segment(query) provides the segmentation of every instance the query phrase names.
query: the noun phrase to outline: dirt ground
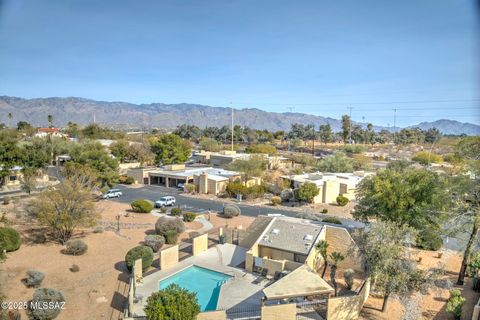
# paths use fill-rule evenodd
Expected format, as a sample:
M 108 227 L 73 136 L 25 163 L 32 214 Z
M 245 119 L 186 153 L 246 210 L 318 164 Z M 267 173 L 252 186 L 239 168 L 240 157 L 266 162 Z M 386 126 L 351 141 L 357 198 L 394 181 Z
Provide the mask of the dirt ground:
M 460 253 L 450 251 L 443 255 L 442 258 L 438 258 L 438 253 L 429 251 L 417 250 L 411 249 L 415 258 L 423 258 L 419 264 L 419 268 L 426 269 L 442 265 L 444 266 L 445 274 L 444 279 L 449 279 L 454 285 L 457 279 L 462 257 Z M 382 306 L 383 298 L 371 294 L 362 311 L 360 320 L 401 320 L 405 309 L 397 299 L 389 299 L 387 310 L 384 314 L 380 310 Z M 452 315 L 446 312 L 446 302 L 449 296 L 449 290 L 445 289 L 430 290 L 428 295 L 422 296 L 418 302 L 422 309 L 422 314 L 420 319 L 432 319 L 436 320 L 453 319 Z M 453 288 L 462 290 L 462 295 L 466 300 L 463 310 L 463 315 L 461 319 L 470 320 L 472 315 L 473 309 L 479 298 L 480 294 L 472 290 L 472 284 L 471 279 L 466 279 L 464 287 L 453 285 Z
M 45 231 L 34 222 L 18 217 L 11 206 L 6 210 L 10 225 L 22 233 L 23 243 L 19 250 L 8 254 L 7 260 L 1 265 L 0 278 L 8 301 L 26 301 L 30 300 L 35 289 L 25 287 L 22 282 L 28 270 L 34 269 L 43 272 L 46 276 L 41 286 L 57 289 L 64 293 L 66 300 L 65 310 L 61 312 L 57 319 L 62 320 L 77 319 L 81 320 L 104 319 L 123 319 L 122 313 L 125 305 L 129 275 L 125 267 L 124 258 L 127 251 L 142 242 L 146 234 L 154 232 L 154 224 L 158 217 L 148 214 L 123 215 L 129 210 L 129 205 L 107 201 L 103 201 L 96 204 L 104 223 L 112 223 L 116 226 L 116 214 L 121 213 L 120 223 L 122 227 L 119 233 L 112 230 L 106 230 L 101 233 L 93 233 L 92 229 L 84 230 L 79 230 L 75 236 L 84 240 L 88 246 L 88 250 L 84 255 L 78 256 L 62 254 L 63 246 L 50 240 L 43 244 L 36 244 L 31 239 L 35 233 L 45 233 Z M 228 220 L 211 214 L 211 222 L 215 228 L 226 226 L 247 228 L 254 219 L 246 217 L 239 217 Z M 181 235 L 181 240 L 189 237 L 188 232 L 201 228 L 202 224 L 198 222 L 186 223 L 186 232 Z M 74 263 L 80 267 L 80 271 L 75 273 L 68 270 Z M 154 259 L 153 267 L 158 266 L 158 255 Z M 21 318 L 26 318 L 23 313 Z

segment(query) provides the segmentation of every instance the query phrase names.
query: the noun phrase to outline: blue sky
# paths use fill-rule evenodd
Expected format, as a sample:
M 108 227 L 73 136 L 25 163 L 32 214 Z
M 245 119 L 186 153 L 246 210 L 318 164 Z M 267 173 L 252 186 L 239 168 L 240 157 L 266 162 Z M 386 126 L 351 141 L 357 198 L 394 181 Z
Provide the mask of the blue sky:
M 296 111 L 338 118 L 352 106 L 353 120 L 393 125 L 393 109 L 397 108 L 397 126 L 403 126 L 443 118 L 455 119 L 464 122 L 480 123 L 479 9 L 473 0 L 332 1 L 238 0 L 173 0 L 169 1 L 117 0 L 0 0 L 0 94 L 25 97 L 76 96 L 102 100 L 141 103 L 159 102 L 172 103 L 187 102 L 219 106 L 250 107 L 279 112 Z

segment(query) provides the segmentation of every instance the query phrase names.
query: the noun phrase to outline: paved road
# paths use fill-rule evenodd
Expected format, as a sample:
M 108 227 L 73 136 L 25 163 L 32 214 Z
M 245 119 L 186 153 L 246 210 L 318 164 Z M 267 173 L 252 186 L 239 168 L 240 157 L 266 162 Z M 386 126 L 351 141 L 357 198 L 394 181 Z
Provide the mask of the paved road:
M 221 211 L 225 202 L 216 200 L 198 199 L 183 195 L 181 193 L 178 189 L 168 188 L 157 186 L 146 186 L 139 188 L 131 188 L 120 185 L 116 187 L 122 191 L 123 196 L 112 200 L 124 203 L 129 203 L 136 199 L 145 199 L 153 201 L 157 200 L 162 196 L 168 195 L 175 196 L 177 205 L 181 207 L 186 206 L 190 208 L 197 208 L 203 210 Z M 253 217 L 260 215 L 275 214 L 281 214 L 286 216 L 295 217 L 297 216 L 298 212 L 286 209 L 275 208 L 271 208 L 263 206 L 258 206 L 243 204 L 237 204 L 241 209 L 242 215 Z M 352 228 L 360 228 L 365 227 L 363 223 L 355 221 L 351 219 L 339 218 L 343 223 L 343 225 Z

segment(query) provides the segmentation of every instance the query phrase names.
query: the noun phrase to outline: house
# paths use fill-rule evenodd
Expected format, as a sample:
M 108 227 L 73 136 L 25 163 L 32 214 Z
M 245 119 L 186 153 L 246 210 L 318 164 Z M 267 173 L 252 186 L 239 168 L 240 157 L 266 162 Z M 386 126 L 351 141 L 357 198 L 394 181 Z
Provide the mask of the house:
M 37 133 L 33 136 L 43 138 L 48 136 L 61 138 L 67 136 L 63 133 L 62 133 L 60 129 L 51 127 L 52 128 L 38 128 Z
M 282 176 L 283 179 L 288 181 L 292 188 L 296 189 L 305 183 L 313 183 L 319 188 L 319 193 L 313 200 L 314 203 L 335 203 L 338 196 L 342 195 L 353 201 L 355 197 L 355 193 L 357 186 L 363 178 L 375 174 L 372 172 L 357 171 L 353 173 L 325 173 L 321 172 L 309 173 L 298 175 L 290 175 Z
M 195 162 L 204 164 L 208 164 L 217 167 L 224 167 L 228 165 L 236 160 L 249 160 L 253 156 L 261 156 L 266 160 L 268 169 L 272 169 L 293 168 L 294 162 L 288 158 L 280 156 L 270 156 L 266 154 L 258 154 L 238 153 L 235 151 L 230 151 L 226 150 L 218 152 L 202 151 L 194 153 L 192 157 Z
M 169 165 L 159 168 L 137 168 L 127 169 L 126 175 L 134 178 L 137 183 L 141 183 L 149 185 L 157 185 L 175 188 L 182 184 L 194 184 L 197 192 L 204 194 L 212 194 L 216 195 L 225 191 L 228 183 L 241 179 L 241 173 L 218 168 L 208 167 L 186 167 L 182 164 L 178 165 Z M 260 183 L 260 179 L 253 179 L 250 183 L 256 184 Z
M 20 166 L 14 166 L 8 170 L 8 174 L 4 177 L 3 185 L 7 187 L 13 187 L 18 186 L 21 184 L 21 180 L 23 176 L 22 169 L 24 169 Z M 0 171 L 3 171 L 3 167 L 1 165 L 0 167 Z

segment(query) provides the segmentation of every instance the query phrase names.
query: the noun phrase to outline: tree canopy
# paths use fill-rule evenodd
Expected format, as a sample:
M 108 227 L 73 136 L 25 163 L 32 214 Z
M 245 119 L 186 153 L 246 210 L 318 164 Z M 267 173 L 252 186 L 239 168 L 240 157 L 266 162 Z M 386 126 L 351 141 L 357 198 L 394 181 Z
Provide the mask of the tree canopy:
M 149 320 L 194 320 L 200 312 L 200 306 L 197 299 L 196 294 L 180 287 L 175 284 L 171 284 L 166 288 L 156 292 L 149 296 L 147 300 L 147 303 L 144 309 L 146 315 Z
M 175 134 L 164 134 L 159 137 L 151 142 L 151 147 L 152 151 L 155 155 L 155 161 L 159 164 L 165 165 L 183 163 L 187 161 L 191 153 L 191 146 L 189 141 L 183 139 L 179 136 Z

